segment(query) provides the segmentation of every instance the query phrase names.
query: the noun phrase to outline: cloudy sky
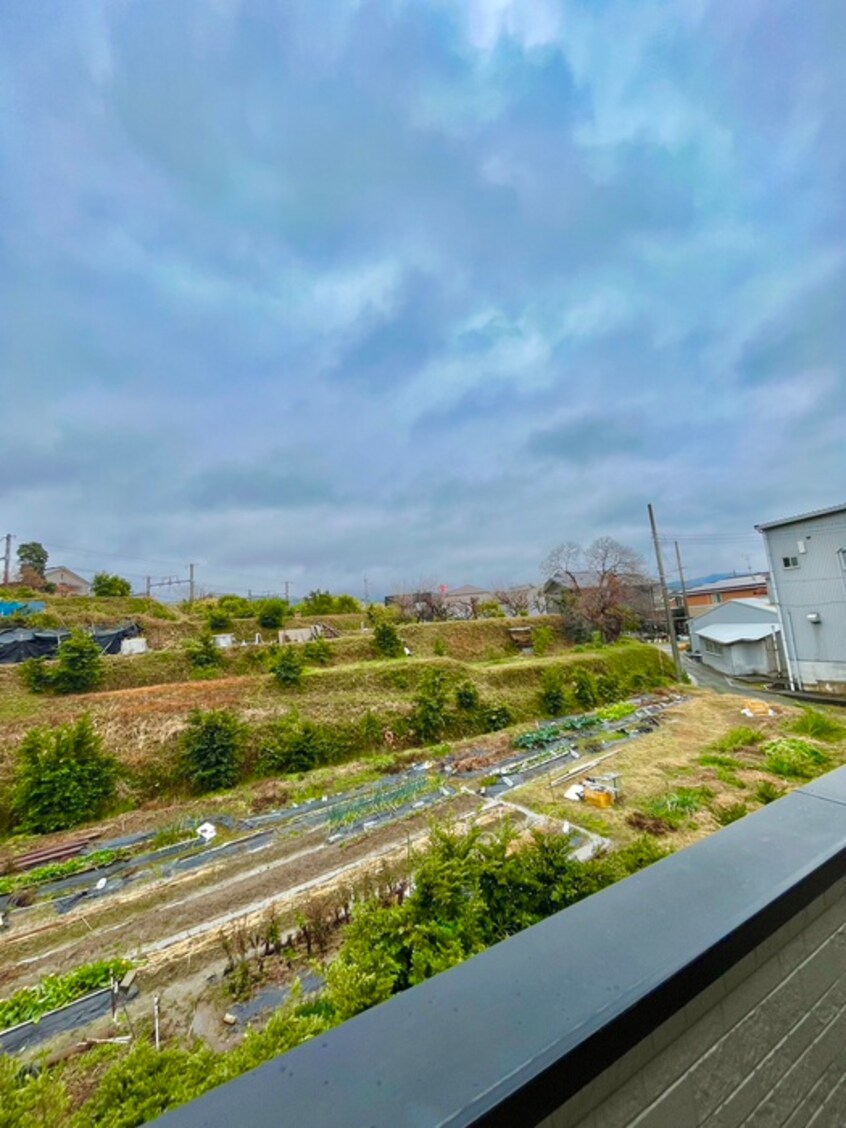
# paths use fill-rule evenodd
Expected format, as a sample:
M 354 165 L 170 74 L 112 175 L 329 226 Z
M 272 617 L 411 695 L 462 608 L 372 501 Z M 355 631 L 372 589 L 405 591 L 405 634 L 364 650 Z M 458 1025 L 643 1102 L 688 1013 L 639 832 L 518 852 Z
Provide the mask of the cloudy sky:
M 648 551 L 647 501 L 654 502 L 663 531 L 682 540 L 689 574 L 764 563 L 753 523 L 846 501 L 846 4 L 837 0 L 280 0 L 4 0 L 0 8 L 0 532 L 45 542 L 53 562 L 141 577 L 175 574 L 196 560 L 200 581 L 217 590 L 329 587 L 376 594 L 428 578 L 450 584 L 532 580 L 553 544 L 608 534 Z

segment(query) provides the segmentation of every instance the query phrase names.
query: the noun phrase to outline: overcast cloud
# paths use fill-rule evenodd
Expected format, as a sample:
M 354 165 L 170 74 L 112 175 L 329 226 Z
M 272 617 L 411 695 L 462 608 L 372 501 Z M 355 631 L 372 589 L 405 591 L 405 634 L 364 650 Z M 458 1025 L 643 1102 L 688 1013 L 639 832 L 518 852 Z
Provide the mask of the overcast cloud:
M 217 590 L 326 587 L 378 594 L 426 578 L 450 584 L 530 581 L 555 542 L 610 534 L 648 552 L 646 502 L 654 502 L 664 531 L 682 537 L 691 574 L 764 563 L 753 523 L 846 500 L 846 8 L 841 0 L 424 0 L 30 0 L 0 6 L 0 531 L 46 543 L 53 563 L 120 571 L 138 583 L 197 561 L 200 581 Z

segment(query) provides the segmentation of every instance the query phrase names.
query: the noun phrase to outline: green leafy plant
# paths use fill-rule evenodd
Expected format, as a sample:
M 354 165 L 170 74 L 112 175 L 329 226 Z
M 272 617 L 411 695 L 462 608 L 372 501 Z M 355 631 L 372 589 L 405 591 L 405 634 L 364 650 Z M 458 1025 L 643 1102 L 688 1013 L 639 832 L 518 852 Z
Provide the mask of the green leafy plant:
M 304 663 L 302 652 L 296 648 L 292 643 L 279 648 L 272 661 L 271 672 L 278 683 L 287 688 L 297 688 L 302 684 Z
M 766 770 L 772 774 L 786 778 L 801 779 L 810 779 L 824 772 L 830 764 L 830 757 L 816 746 L 797 738 L 782 738 L 765 743 L 762 747 Z
M 432 647 L 432 652 L 434 656 L 443 657 L 447 656 L 447 647 L 445 641 L 440 637 L 436 637 L 433 642 Z
M 182 738 L 182 760 L 184 772 L 196 792 L 203 793 L 233 787 L 238 781 L 244 734 L 243 726 L 236 716 L 227 710 L 216 710 L 206 711 L 194 710 L 189 717 L 188 727 Z
M 24 872 L 0 877 L 0 895 L 12 893 L 20 889 L 33 887 L 69 876 L 93 868 L 105 867 L 120 859 L 124 854 L 119 850 L 105 849 L 69 859 L 63 862 L 50 863 Z
M 636 707 L 632 704 L 628 702 L 619 702 L 614 704 L 606 705 L 596 710 L 595 717 L 600 721 L 612 722 L 623 719 L 628 716 L 632 715 L 636 711 Z
M 131 962 L 124 959 L 113 959 L 100 961 L 82 966 L 67 974 L 47 976 L 34 987 L 21 989 L 5 1000 L 0 1000 L 0 1030 L 23 1022 L 36 1021 L 45 1014 L 69 1003 L 91 992 L 107 986 L 114 979 L 121 979 L 132 966 Z
M 42 833 L 65 829 L 98 817 L 105 812 L 114 795 L 118 767 L 116 759 L 104 751 L 101 738 L 94 732 L 89 716 L 85 715 L 76 723 L 53 728 L 36 728 L 27 733 L 16 752 L 12 807 L 17 825 L 26 831 Z

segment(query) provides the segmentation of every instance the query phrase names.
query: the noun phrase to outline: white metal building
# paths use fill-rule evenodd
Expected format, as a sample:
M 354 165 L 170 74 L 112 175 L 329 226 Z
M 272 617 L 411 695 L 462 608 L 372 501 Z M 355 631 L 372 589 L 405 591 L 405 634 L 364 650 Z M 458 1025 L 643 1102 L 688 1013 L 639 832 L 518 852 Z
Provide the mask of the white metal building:
M 846 694 L 846 505 L 839 505 L 793 517 L 761 524 L 755 527 L 764 535 L 770 567 L 772 597 L 778 607 L 786 651 L 788 680 L 793 688 Z
M 751 675 L 778 676 L 784 665 L 779 639 L 780 631 L 776 607 L 764 600 L 751 598 L 734 600 L 720 605 L 690 621 L 690 654 L 700 658 L 703 663 L 724 674 L 738 676 Z

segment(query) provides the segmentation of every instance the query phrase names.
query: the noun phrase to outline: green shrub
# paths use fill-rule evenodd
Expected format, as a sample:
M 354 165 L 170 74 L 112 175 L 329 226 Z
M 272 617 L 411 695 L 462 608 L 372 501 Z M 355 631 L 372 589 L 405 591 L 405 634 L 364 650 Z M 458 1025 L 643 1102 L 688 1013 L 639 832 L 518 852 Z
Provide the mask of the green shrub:
M 505 704 L 498 704 L 484 707 L 482 711 L 482 715 L 485 731 L 488 732 L 499 731 L 508 727 L 515 723 L 515 717 L 513 712 L 509 706 Z
M 846 738 L 846 726 L 826 714 L 811 708 L 804 708 L 801 717 L 794 721 L 789 727 L 789 731 L 801 735 L 828 742 L 835 742 Z
M 225 608 L 219 607 L 210 607 L 207 612 L 207 621 L 210 631 L 228 631 L 232 629 L 233 625 L 233 620 L 229 612 Z
M 561 669 L 553 667 L 544 670 L 541 677 L 540 704 L 545 713 L 551 716 L 559 716 L 566 712 L 569 706 L 567 686 Z
M 361 611 L 361 605 L 355 598 L 347 594 L 333 596 L 327 591 L 322 591 L 318 589 L 309 593 L 307 597 L 297 605 L 297 611 L 303 616 L 311 617 L 325 615 L 357 613 Z
M 20 674 L 25 685 L 33 692 L 52 692 L 60 694 L 70 694 L 87 692 L 96 688 L 103 681 L 105 665 L 100 648 L 91 636 L 80 630 L 76 630 L 58 646 L 55 663 L 48 663 L 43 659 L 29 659 L 22 664 Z
M 810 779 L 824 772 L 830 764 L 830 758 L 822 750 L 807 742 L 796 738 L 782 738 L 765 743 L 762 748 L 765 758 L 765 769 L 772 774 L 786 778 Z
M 53 1072 L 22 1068 L 20 1061 L 4 1053 L 0 1058 L 0 1125 L 4 1128 L 66 1128 L 70 1121 L 69 1101 L 66 1089 Z
M 254 617 L 255 606 L 250 600 L 242 596 L 231 594 L 226 594 L 219 597 L 216 606 L 236 619 L 247 619 Z
M 243 725 L 234 714 L 226 710 L 194 711 L 189 716 L 188 727 L 182 738 L 182 761 L 184 773 L 197 793 L 204 793 L 228 788 L 237 784 L 244 737 Z
M 131 582 L 117 575 L 111 575 L 104 572 L 94 574 L 91 587 L 91 593 L 96 597 L 125 597 L 131 595 L 132 587 Z
M 256 616 L 259 626 L 268 629 L 281 629 L 291 616 L 291 606 L 282 598 L 271 598 L 261 601 L 258 605 Z
M 65 829 L 102 816 L 114 795 L 118 767 L 116 759 L 104 752 L 101 738 L 94 731 L 89 717 L 85 714 L 78 722 L 54 729 L 36 728 L 26 734 L 16 753 L 12 808 L 17 825 L 28 832 L 45 833 Z
M 196 670 L 214 670 L 224 665 L 224 656 L 222 650 L 216 644 L 210 630 L 205 629 L 195 638 L 186 640 L 184 647 L 191 667 Z
M 599 702 L 596 677 L 586 668 L 579 666 L 574 669 L 572 678 L 573 690 L 573 695 L 577 703 L 585 710 L 589 710 L 595 707 Z
M 457 707 L 462 710 L 467 711 L 474 711 L 479 708 L 480 702 L 480 695 L 478 690 L 472 682 L 468 681 L 464 681 L 457 686 L 455 692 L 455 698 Z
M 447 691 L 448 677 L 442 670 L 427 670 L 421 680 L 419 689 L 413 700 L 414 704 L 410 721 L 412 729 L 422 743 L 430 743 L 441 739 L 447 732 L 449 725 Z
M 289 644 L 279 648 L 272 661 L 271 668 L 272 673 L 278 683 L 288 688 L 296 688 L 301 685 L 303 678 L 303 655 L 294 645 Z
M 331 662 L 332 654 L 332 650 L 330 644 L 323 638 L 319 638 L 303 644 L 303 655 L 306 661 L 322 667 L 328 666 Z
M 434 656 L 443 657 L 447 656 L 447 647 L 445 641 L 440 637 L 436 637 L 432 645 L 432 652 Z
M 600 673 L 596 679 L 596 693 L 599 701 L 605 703 L 617 701 L 623 694 L 620 682 L 615 675 L 606 672 Z
M 373 631 L 373 643 L 378 654 L 387 658 L 395 658 L 401 656 L 404 652 L 403 645 L 396 627 L 393 623 L 385 619 L 380 619 L 376 624 Z
M 553 645 L 555 636 L 552 628 L 547 625 L 542 625 L 532 629 L 532 647 L 534 655 L 538 657 L 542 657 L 548 654 Z

